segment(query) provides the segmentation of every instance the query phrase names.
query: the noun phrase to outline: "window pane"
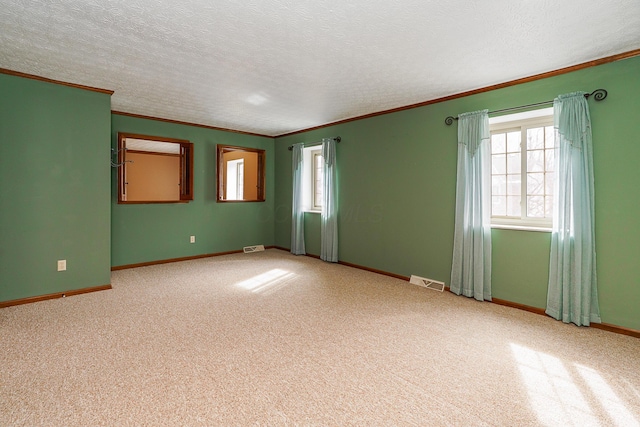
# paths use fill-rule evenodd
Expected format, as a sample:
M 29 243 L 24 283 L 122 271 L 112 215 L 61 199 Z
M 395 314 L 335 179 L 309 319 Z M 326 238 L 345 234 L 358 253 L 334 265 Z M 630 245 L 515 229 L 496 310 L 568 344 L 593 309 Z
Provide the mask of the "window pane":
M 544 195 L 544 173 L 527 173 L 527 195 Z
M 548 218 L 552 218 L 553 214 L 553 197 L 551 196 L 547 196 L 543 199 L 545 199 L 545 217 Z
M 507 192 L 506 194 L 520 197 L 521 191 L 521 175 L 517 174 L 519 175 L 507 175 Z
M 555 174 L 552 172 L 545 174 L 545 194 L 550 195 L 554 194 L 554 182 Z
M 527 129 L 527 150 L 542 149 L 544 148 L 544 128 L 540 127 L 541 128 L 535 128 Z
M 492 196 L 492 216 L 505 216 L 506 214 L 506 196 Z
M 504 175 L 495 175 L 493 176 L 492 177 L 492 194 L 495 195 L 506 195 L 506 176 Z
M 506 138 L 504 133 L 499 133 L 501 134 L 493 134 L 491 137 L 491 147 L 492 153 L 504 153 L 505 151 L 506 144 L 505 142 Z
M 507 152 L 520 152 L 521 134 L 522 133 L 518 131 L 516 132 L 509 132 L 507 136 Z
M 520 196 L 507 196 L 507 210 L 506 215 L 509 216 L 517 217 L 521 217 L 521 206 L 520 202 L 521 198 Z
M 546 151 L 545 149 L 545 170 L 548 171 L 553 171 L 555 168 L 554 159 L 555 161 L 555 150 L 551 149 L 547 149 Z
M 545 148 L 551 148 L 555 147 L 555 134 L 554 127 L 552 126 L 549 126 L 545 127 Z
M 499 155 L 492 155 L 492 174 L 505 174 L 506 172 L 506 155 L 502 154 L 497 154 Z
M 545 150 L 536 150 L 534 151 L 527 151 L 527 172 L 544 172 L 544 156 Z
M 521 157 L 520 153 L 514 153 L 510 154 L 507 154 L 507 173 L 511 174 L 520 173 L 521 171 Z
M 545 211 L 544 206 L 544 196 L 527 196 L 527 216 L 537 218 L 544 218 Z

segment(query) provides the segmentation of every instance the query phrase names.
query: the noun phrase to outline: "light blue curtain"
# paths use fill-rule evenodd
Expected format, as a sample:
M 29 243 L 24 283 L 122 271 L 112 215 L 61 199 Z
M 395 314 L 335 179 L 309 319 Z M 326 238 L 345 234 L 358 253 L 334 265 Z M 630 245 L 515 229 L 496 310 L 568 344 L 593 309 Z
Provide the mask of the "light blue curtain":
M 323 200 L 321 218 L 321 259 L 325 261 L 334 262 L 338 262 L 338 226 L 337 221 L 338 209 L 336 169 L 336 141 L 332 138 L 326 138 L 322 140 L 322 154 L 324 161 L 323 192 Z
M 597 293 L 596 262 L 594 220 L 594 182 L 591 125 L 588 103 L 583 91 L 559 96 L 554 101 L 554 119 L 556 131 L 556 177 L 554 191 L 554 211 L 546 314 L 566 323 L 588 326 L 592 322 L 601 323 Z
M 300 143 L 292 146 L 292 167 L 293 183 L 292 206 L 292 218 L 291 241 L 291 253 L 295 255 L 305 255 L 304 227 L 303 192 L 303 151 L 304 145 Z
M 450 288 L 453 293 L 481 300 L 491 300 L 491 235 L 490 218 L 491 196 L 490 171 L 491 163 L 489 122 L 487 110 L 462 114 L 458 116 L 458 153 L 456 199 L 454 245 Z

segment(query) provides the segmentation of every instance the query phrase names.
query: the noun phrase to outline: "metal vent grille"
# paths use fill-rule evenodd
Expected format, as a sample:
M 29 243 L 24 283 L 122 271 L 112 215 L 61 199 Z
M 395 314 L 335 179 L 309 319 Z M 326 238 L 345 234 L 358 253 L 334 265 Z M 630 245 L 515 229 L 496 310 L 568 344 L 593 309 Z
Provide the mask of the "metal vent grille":
M 443 292 L 445 288 L 445 283 L 438 281 L 418 276 L 412 275 L 410 279 L 410 283 L 423 287 L 441 292 Z
M 263 251 L 265 250 L 263 245 L 256 245 L 254 246 L 248 246 L 243 248 L 243 252 L 246 253 L 250 253 Z

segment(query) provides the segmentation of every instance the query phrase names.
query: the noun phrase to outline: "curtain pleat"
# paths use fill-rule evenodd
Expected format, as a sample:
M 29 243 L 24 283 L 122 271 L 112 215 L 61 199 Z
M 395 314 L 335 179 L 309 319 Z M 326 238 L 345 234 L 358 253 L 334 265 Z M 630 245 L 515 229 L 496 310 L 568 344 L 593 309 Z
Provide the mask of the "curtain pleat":
M 292 173 L 293 177 L 292 210 L 291 245 L 291 253 L 295 255 L 305 255 L 304 229 L 303 190 L 303 175 L 302 171 L 303 167 L 303 151 L 304 145 L 301 143 L 292 145 Z
M 321 217 L 321 259 L 330 262 L 338 262 L 338 225 L 337 221 L 338 209 L 337 186 L 336 149 L 336 143 L 334 139 L 325 138 L 322 142 L 322 154 L 324 162 L 323 191 L 323 201 Z
M 459 115 L 458 126 L 458 153 L 454 245 L 450 289 L 456 294 L 474 298 L 481 301 L 491 299 L 491 236 L 490 217 L 491 195 L 490 173 L 491 163 L 489 122 L 488 121 L 488 109 Z
M 556 177 L 554 189 L 554 210 L 546 313 L 557 320 L 582 326 L 601 322 L 598 303 L 596 266 L 594 204 L 594 181 L 591 124 L 588 104 L 583 91 L 559 96 L 554 100 L 554 119 L 556 131 Z

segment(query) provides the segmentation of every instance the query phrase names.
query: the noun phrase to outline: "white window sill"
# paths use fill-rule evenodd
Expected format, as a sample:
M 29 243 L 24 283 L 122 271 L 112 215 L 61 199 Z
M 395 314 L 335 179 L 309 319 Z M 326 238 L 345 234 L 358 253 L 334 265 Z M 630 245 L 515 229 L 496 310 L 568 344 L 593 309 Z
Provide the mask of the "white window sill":
M 523 225 L 505 224 L 491 224 L 491 229 L 500 229 L 513 230 L 524 231 L 547 232 L 552 232 L 552 227 L 542 226 Z
M 306 213 L 310 213 L 321 214 L 321 210 L 315 210 L 309 209 L 305 209 L 304 212 Z

